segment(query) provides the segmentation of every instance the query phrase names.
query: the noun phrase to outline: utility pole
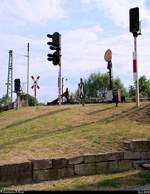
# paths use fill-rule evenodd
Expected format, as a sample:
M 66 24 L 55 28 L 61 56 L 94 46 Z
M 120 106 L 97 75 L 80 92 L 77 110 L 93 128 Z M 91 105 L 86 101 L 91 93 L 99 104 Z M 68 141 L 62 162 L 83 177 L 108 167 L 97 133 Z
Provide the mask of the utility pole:
M 28 42 L 27 47 L 27 107 L 29 105 L 28 101 L 29 89 L 29 54 L 30 46 Z
M 8 77 L 6 85 L 7 85 L 7 103 L 11 102 L 12 104 L 13 100 L 13 50 L 9 50 L 9 56 L 8 71 Z

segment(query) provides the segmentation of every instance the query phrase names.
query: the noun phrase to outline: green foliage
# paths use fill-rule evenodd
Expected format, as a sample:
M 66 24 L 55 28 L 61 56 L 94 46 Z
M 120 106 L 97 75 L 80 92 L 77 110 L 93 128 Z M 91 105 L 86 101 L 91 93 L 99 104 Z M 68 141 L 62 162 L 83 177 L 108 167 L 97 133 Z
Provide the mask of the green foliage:
M 139 80 L 139 85 L 140 97 L 143 98 L 149 98 L 150 96 L 150 80 L 147 79 L 145 75 L 144 75 L 140 77 Z M 129 97 L 134 97 L 135 95 L 135 87 L 134 86 L 130 86 L 129 89 Z
M 146 76 L 145 77 L 144 75 L 140 77 L 139 82 L 139 88 L 141 97 L 150 97 L 150 80 L 147 79 Z
M 88 78 L 88 79 L 84 81 L 85 96 L 86 95 L 88 97 L 95 97 L 97 96 L 97 92 L 100 91 L 104 91 L 109 90 L 109 75 L 107 73 L 103 74 L 99 73 L 92 73 Z M 127 93 L 125 88 L 119 77 L 117 77 L 117 78 L 113 80 L 113 88 L 116 89 L 121 89 L 123 95 L 127 95 L 125 94 Z
M 127 96 L 128 94 L 127 95 L 127 90 L 124 86 L 119 77 L 117 77 L 117 78 L 113 80 L 113 88 L 116 89 L 120 89 L 121 90 L 121 94 Z
M 8 98 L 7 95 L 5 95 L 1 98 L 0 99 L 0 104 L 2 104 L 6 105 L 10 100 L 9 96 Z
M 29 106 L 36 106 L 38 103 L 37 99 L 34 97 L 30 95 L 28 95 L 28 100 Z
M 129 85 L 129 96 L 130 98 L 135 97 L 135 87 L 131 85 L 130 87 Z
M 107 90 L 108 88 L 108 81 L 109 79 L 108 74 L 92 73 L 87 80 L 84 81 L 85 96 L 86 95 L 88 97 L 96 97 L 97 95 L 97 91 Z
M 75 93 L 71 92 L 69 96 L 69 103 L 71 104 L 75 104 L 77 102 L 78 94 L 77 96 L 78 92 L 77 90 Z

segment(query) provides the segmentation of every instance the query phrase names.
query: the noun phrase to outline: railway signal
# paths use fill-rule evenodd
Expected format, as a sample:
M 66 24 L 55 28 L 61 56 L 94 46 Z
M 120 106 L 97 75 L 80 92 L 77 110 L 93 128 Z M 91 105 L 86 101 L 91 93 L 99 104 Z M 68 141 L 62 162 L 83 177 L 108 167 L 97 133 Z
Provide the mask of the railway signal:
M 51 52 L 53 51 L 55 52 L 47 54 L 47 58 L 48 56 L 47 60 L 50 61 L 52 61 L 53 65 L 56 65 L 54 66 L 58 65 L 59 67 L 58 83 L 58 93 L 59 105 L 61 105 L 61 36 L 59 32 L 57 32 L 53 33 L 51 36 L 51 34 L 47 34 L 47 37 L 51 39 L 49 40 L 51 41 L 47 42 L 47 45 L 51 46 L 49 48 Z
M 137 7 L 133 8 L 132 7 L 129 11 L 129 24 L 130 28 L 129 31 L 133 34 L 134 40 L 134 44 L 133 61 L 133 75 L 136 88 L 136 107 L 139 108 L 140 104 L 139 87 L 138 71 L 137 58 L 137 39 L 138 35 L 141 35 L 141 27 L 139 19 L 139 8 Z
M 60 65 L 61 61 L 60 62 L 61 58 L 61 51 L 60 53 L 61 49 L 61 35 L 57 32 L 56 32 L 52 35 L 48 34 L 47 37 L 53 39 L 49 42 L 46 43 L 50 46 L 50 48 L 49 46 L 50 50 L 55 51 L 52 55 L 51 53 L 46 56 L 48 56 L 47 60 L 50 61 L 52 61 L 54 65 Z

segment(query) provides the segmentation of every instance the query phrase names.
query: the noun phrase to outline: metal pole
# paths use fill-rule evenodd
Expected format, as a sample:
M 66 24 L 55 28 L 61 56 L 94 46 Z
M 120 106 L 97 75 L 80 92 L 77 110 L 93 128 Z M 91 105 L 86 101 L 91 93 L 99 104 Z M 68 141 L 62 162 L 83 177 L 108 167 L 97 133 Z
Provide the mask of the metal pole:
M 109 69 L 110 81 L 110 90 L 112 90 L 112 77 L 111 72 L 111 68 Z
M 27 107 L 29 105 L 28 101 L 29 89 L 29 42 L 27 45 Z
M 62 77 L 62 104 L 63 102 L 63 93 L 64 81 L 64 77 Z
M 110 61 L 108 62 L 109 76 L 109 90 L 112 90 L 113 87 L 112 84 L 113 86 L 112 81 L 112 62 Z
M 20 106 L 20 95 L 21 94 L 17 93 L 17 102 L 16 109 L 18 110 Z
M 60 49 L 60 58 L 59 71 L 58 85 L 59 89 L 58 88 L 59 92 L 59 96 L 58 97 L 59 101 L 59 105 L 61 105 L 62 101 L 61 103 L 61 46 Z M 61 34 L 60 36 L 60 43 L 61 41 Z
M 137 59 L 137 39 L 136 38 L 138 37 L 134 36 L 134 51 L 135 55 L 136 67 L 136 77 L 135 81 L 136 91 L 136 107 L 139 108 L 140 107 L 140 103 L 139 90 L 139 83 L 138 74 Z
M 59 66 L 59 74 L 58 83 L 59 81 L 58 85 L 59 89 L 58 87 L 59 93 L 59 97 L 58 95 L 59 101 L 59 105 L 61 105 L 61 63 Z
M 34 86 L 34 91 L 35 101 L 35 105 L 37 105 L 36 100 L 36 89 L 37 85 Z
M 13 49 L 11 52 L 11 104 L 13 101 Z

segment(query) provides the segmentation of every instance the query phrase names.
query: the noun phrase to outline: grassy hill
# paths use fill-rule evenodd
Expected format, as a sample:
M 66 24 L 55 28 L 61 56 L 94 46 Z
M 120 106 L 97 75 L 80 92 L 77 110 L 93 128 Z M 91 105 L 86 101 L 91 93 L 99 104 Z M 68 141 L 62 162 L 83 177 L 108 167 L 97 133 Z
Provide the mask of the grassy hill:
M 0 163 L 21 161 L 38 158 L 49 158 L 56 157 L 71 156 L 88 153 L 102 152 L 120 150 L 123 141 L 131 139 L 144 138 L 150 138 L 150 103 L 142 103 L 140 109 L 135 108 L 135 103 L 129 103 L 125 104 L 119 104 L 119 107 L 115 107 L 115 104 L 92 104 L 83 106 L 79 105 L 46 106 L 21 108 L 18 110 L 13 110 L 0 113 Z

